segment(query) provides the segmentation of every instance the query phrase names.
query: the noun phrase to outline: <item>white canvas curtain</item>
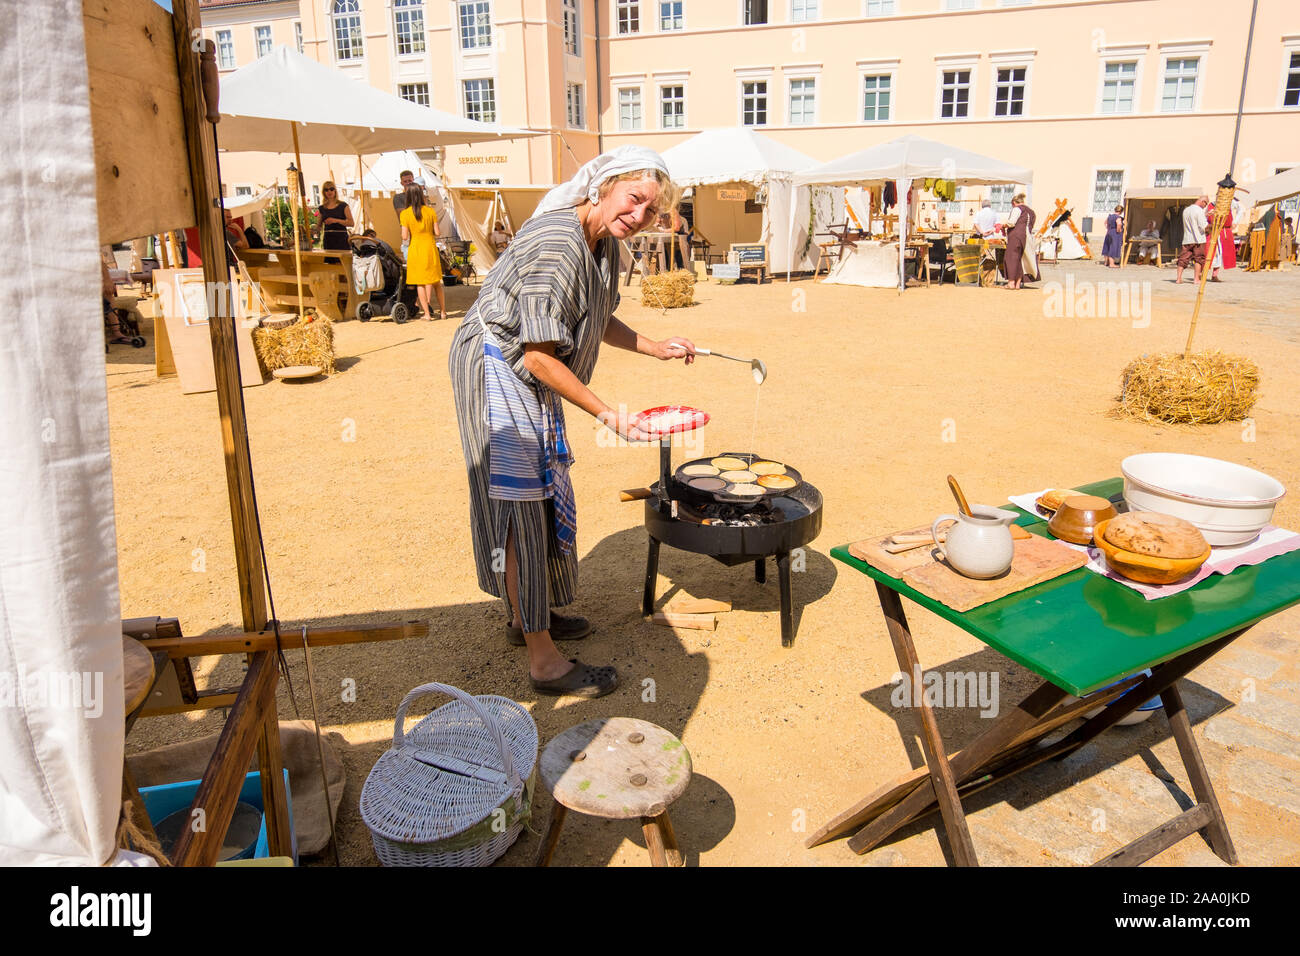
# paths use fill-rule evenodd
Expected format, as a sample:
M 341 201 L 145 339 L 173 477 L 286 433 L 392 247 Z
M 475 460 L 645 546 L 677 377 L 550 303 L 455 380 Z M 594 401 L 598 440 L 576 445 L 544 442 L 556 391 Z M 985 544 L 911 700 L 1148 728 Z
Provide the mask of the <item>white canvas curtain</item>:
M 13 222 L 0 288 L 6 307 L 0 311 L 0 615 L 0 830 L 0 864 L 101 865 L 114 857 L 123 757 L 123 665 L 103 342 L 94 159 L 81 2 L 73 0 L 5 5 L 6 38 L 0 45 L 0 110 L 9 120 L 6 163 L 0 164 L 0 189 Z

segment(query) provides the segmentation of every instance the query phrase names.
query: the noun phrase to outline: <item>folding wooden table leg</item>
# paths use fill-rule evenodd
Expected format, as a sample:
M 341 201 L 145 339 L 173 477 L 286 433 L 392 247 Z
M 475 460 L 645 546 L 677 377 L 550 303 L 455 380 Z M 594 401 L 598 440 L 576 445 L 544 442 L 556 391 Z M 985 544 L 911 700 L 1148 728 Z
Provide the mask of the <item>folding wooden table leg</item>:
M 1194 737 L 1187 713 L 1175 682 L 1162 692 L 1161 699 L 1183 762 L 1188 774 L 1198 803 L 1209 808 L 1212 818 L 1205 830 L 1213 851 L 1223 860 L 1231 865 L 1238 864 L 1238 858 L 1219 804 Z
M 956 789 L 956 782 L 939 731 L 934 712 L 917 688 L 913 688 L 912 705 L 920 718 L 923 748 L 935 791 L 938 797 L 948 839 L 955 862 L 961 866 L 978 866 L 978 861 Z M 921 670 L 899 596 L 896 592 L 877 582 L 876 586 L 899 666 L 910 679 Z

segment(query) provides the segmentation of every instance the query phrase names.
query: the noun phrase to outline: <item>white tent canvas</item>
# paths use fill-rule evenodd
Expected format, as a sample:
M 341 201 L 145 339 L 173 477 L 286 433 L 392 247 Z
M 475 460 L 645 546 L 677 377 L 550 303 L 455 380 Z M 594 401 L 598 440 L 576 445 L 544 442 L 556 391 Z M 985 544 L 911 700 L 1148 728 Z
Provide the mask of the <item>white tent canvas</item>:
M 1254 205 L 1277 202 L 1300 194 L 1300 166 L 1296 166 L 1270 177 L 1242 186 L 1241 190 Z
M 814 159 L 767 136 L 742 127 L 707 130 L 662 153 L 674 183 L 694 189 L 695 229 L 723 252 L 733 242 L 766 242 L 770 265 L 788 264 L 792 270 L 814 269 L 818 249 L 807 233 L 810 217 L 814 233 L 822 232 L 844 217 L 842 194 L 821 190 L 814 204 L 814 190 L 808 187 L 796 188 L 791 181 L 796 172 L 816 165 Z M 764 199 L 761 212 L 745 212 L 745 201 L 720 199 L 718 187 L 745 186 L 745 199 Z M 782 225 L 793 216 L 800 222 L 798 230 L 783 232 Z
M 437 217 L 437 235 L 442 238 L 454 237 L 459 232 L 449 193 L 441 180 L 412 150 L 394 150 L 382 154 L 363 169 L 360 185 L 352 181 L 341 186 L 341 194 L 353 204 L 354 219 L 359 223 L 366 217 L 379 238 L 396 248 L 400 245 L 400 224 L 392 200 L 401 190 L 401 172 L 408 170 L 413 173 L 417 182 L 423 185 Z M 361 205 L 363 194 L 367 216 L 363 217 Z
M 220 94 L 221 121 L 217 129 L 219 147 L 230 151 L 292 152 L 290 124 L 297 124 L 299 147 L 305 153 L 351 155 L 381 153 L 389 150 L 472 143 L 536 135 L 525 130 L 478 122 L 408 102 L 350 77 L 282 45 L 223 79 Z
M 960 185 L 1016 183 L 1028 186 L 1032 184 L 1033 174 L 1030 169 L 914 135 L 907 135 L 802 171 L 793 177 L 795 186 L 816 184 L 849 186 L 874 185 L 893 180 L 898 184 L 900 229 L 908 220 L 906 193 L 915 179 L 945 179 Z M 904 246 L 899 242 L 897 287 L 901 289 L 904 284 Z M 791 218 L 790 231 L 794 233 L 797 226 Z

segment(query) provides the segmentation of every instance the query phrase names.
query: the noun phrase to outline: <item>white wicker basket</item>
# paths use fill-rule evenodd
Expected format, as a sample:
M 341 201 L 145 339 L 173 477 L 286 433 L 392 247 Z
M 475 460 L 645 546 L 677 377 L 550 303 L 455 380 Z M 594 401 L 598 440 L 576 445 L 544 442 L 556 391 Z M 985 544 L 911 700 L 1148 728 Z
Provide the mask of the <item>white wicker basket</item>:
M 385 866 L 487 866 L 500 857 L 515 841 L 530 817 L 538 749 L 538 733 L 532 717 L 515 701 L 495 695 L 472 696 L 448 685 L 429 682 L 410 691 L 401 702 L 395 719 L 393 745 L 377 762 L 369 774 L 360 799 L 360 812 L 371 833 L 376 855 Z M 425 693 L 443 693 L 456 699 L 427 715 L 406 735 L 402 727 L 411 702 Z

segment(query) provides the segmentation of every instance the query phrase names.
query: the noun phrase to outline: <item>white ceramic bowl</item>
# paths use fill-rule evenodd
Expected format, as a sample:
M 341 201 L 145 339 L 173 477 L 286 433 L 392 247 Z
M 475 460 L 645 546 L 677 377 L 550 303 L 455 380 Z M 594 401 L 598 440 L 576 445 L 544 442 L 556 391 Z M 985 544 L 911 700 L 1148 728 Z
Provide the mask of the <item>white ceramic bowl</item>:
M 1124 480 L 1124 498 L 1131 511 L 1151 511 L 1180 517 L 1194 524 L 1212 546 L 1238 545 L 1251 541 L 1271 519 L 1277 502 L 1287 493 L 1285 487 L 1272 477 L 1241 465 L 1207 457 L 1170 453 L 1145 453 L 1126 457 L 1120 465 Z

